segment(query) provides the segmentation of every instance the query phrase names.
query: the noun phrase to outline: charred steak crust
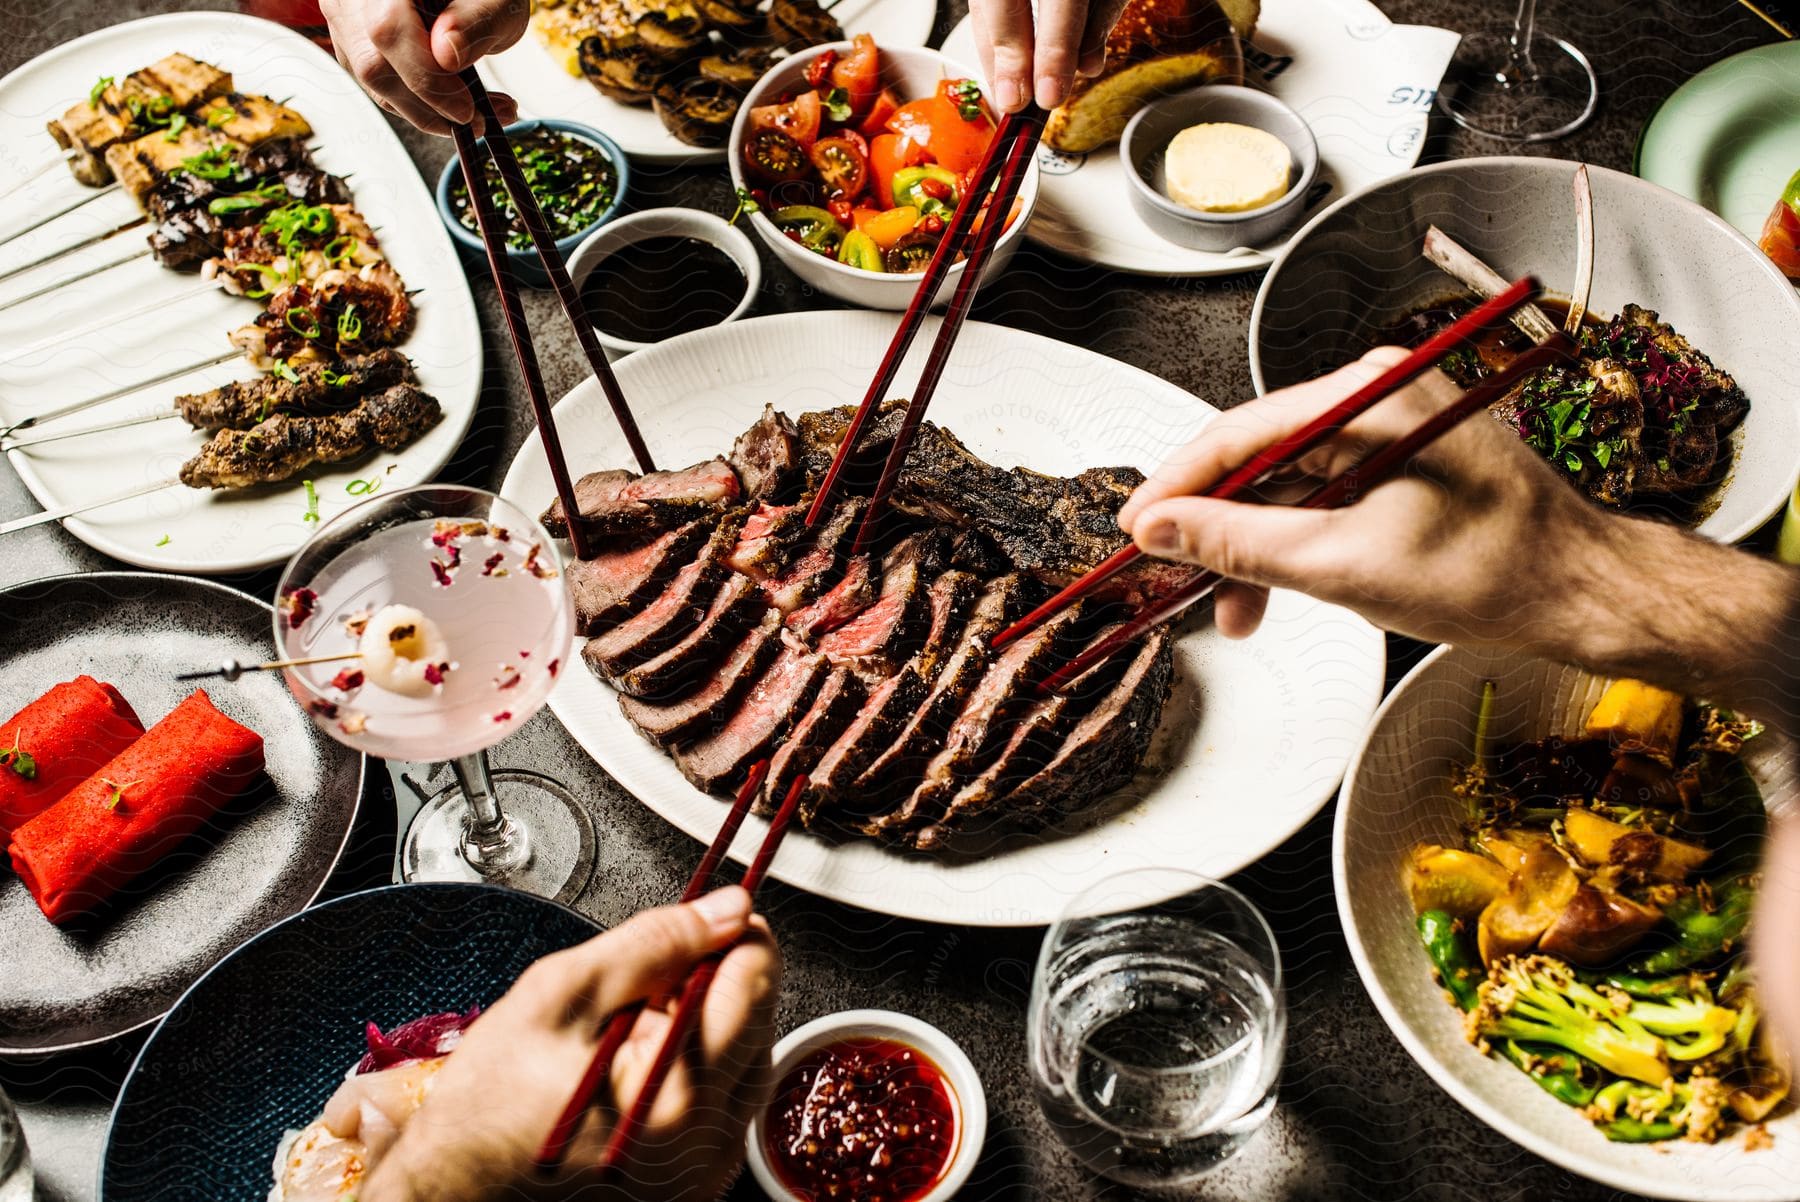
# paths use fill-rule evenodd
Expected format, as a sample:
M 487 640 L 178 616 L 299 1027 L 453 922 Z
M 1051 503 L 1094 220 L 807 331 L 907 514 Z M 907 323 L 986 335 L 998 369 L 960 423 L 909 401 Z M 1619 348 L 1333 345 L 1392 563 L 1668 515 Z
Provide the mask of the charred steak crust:
M 772 758 L 758 809 L 766 813 L 777 807 L 797 777 L 811 772 L 821 758 L 857 717 L 868 697 L 867 688 L 856 674 L 845 668 L 836 668 L 831 671 L 803 717 L 796 723 Z
M 660 471 L 639 475 L 618 469 L 588 473 L 575 483 L 574 490 L 580 519 L 586 531 L 596 537 L 640 536 L 673 528 L 704 513 L 722 510 L 737 502 L 743 489 L 734 470 L 722 456 L 675 471 Z M 540 519 L 546 530 L 556 538 L 568 537 L 569 525 L 559 497 L 549 506 Z
M 617 625 L 648 604 L 712 533 L 716 520 L 710 517 L 685 524 L 642 544 L 609 549 L 588 560 L 570 560 L 566 568 L 567 584 L 574 604 L 577 634 L 590 637 Z
M 802 607 L 827 589 L 836 579 L 845 562 L 845 553 L 849 548 L 866 506 L 862 498 L 856 498 L 835 508 L 824 522 L 796 548 L 798 552 L 782 574 L 763 583 L 771 603 L 785 614 Z
M 699 735 L 726 719 L 731 705 L 758 677 L 779 648 L 779 617 L 771 612 L 732 647 L 714 675 L 698 688 L 674 700 L 653 700 L 625 695 L 620 698 L 621 709 L 628 720 L 651 741 L 666 748 Z
M 799 432 L 794 422 L 771 405 L 767 405 L 758 421 L 738 437 L 728 458 L 742 485 L 744 499 L 750 501 L 777 501 L 787 496 L 798 482 L 801 451 Z

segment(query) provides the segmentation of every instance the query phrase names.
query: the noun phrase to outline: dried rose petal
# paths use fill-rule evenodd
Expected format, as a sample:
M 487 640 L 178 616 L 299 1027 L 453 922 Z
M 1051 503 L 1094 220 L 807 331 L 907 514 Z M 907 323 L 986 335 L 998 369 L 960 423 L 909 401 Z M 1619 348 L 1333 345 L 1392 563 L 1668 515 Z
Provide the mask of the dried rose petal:
M 432 570 L 437 583 L 441 587 L 450 587 L 453 581 L 446 565 L 438 560 L 434 559 L 430 561 Z
M 496 525 L 491 528 L 491 537 L 501 542 L 507 542 L 511 540 L 511 535 L 507 528 Z
M 505 569 L 498 569 L 504 558 L 504 553 L 495 552 L 484 561 L 482 575 L 487 576 L 497 575 L 502 576 L 506 575 Z
M 553 579 L 558 575 L 555 570 L 539 562 L 538 557 L 542 550 L 542 543 L 532 543 L 524 562 L 525 569 L 540 579 Z
M 308 587 L 296 586 L 286 591 L 278 602 L 280 610 L 286 618 L 290 630 L 297 629 L 304 624 L 316 610 L 318 599 L 316 592 Z
M 477 519 L 463 522 L 460 527 L 461 533 L 467 537 L 479 537 L 485 535 L 489 528 L 484 521 Z
M 334 703 L 321 699 L 314 699 L 308 702 L 308 711 L 314 715 L 328 719 L 336 717 L 338 713 L 338 706 Z
M 356 735 L 364 732 L 368 723 L 367 715 L 360 712 L 353 712 L 346 715 L 338 724 L 340 730 L 347 735 Z
M 520 659 L 530 659 L 530 652 L 527 650 L 522 650 L 518 652 Z
M 550 660 L 547 670 L 550 676 L 554 678 L 557 674 L 560 666 L 560 658 Z
M 372 610 L 364 609 L 346 617 L 343 621 L 343 628 L 350 637 L 360 639 L 365 632 L 372 617 Z
M 495 723 L 504 723 L 511 720 L 512 716 L 512 711 L 502 711 L 492 716 Z
M 446 663 L 429 664 L 425 667 L 423 675 L 428 684 L 437 686 L 442 684 L 446 673 L 450 670 L 451 665 Z
M 495 682 L 497 690 L 503 691 L 515 687 L 520 683 L 521 677 L 520 673 L 509 665 L 504 665 L 499 676 L 497 676 Z
M 330 683 L 330 687 L 343 692 L 350 692 L 360 688 L 364 684 L 365 675 L 361 670 L 345 669 L 339 672 Z
M 459 545 L 452 543 L 447 546 L 446 567 L 450 569 L 454 569 L 460 566 L 461 558 L 461 549 Z

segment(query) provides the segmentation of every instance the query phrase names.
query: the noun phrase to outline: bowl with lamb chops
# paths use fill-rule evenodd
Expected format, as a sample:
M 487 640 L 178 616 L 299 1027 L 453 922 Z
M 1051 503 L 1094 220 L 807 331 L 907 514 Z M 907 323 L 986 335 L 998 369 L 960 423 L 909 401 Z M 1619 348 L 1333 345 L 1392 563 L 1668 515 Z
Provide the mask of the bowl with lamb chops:
M 1592 286 L 1577 364 L 1544 370 L 1497 403 L 1491 411 L 1597 504 L 1680 523 L 1721 542 L 1743 539 L 1780 510 L 1800 473 L 1800 375 L 1791 349 L 1800 342 L 1800 297 L 1756 247 L 1722 219 L 1671 192 L 1620 172 L 1589 167 L 1594 217 Z M 1550 159 L 1497 157 L 1428 166 L 1343 198 L 1308 222 L 1265 277 L 1253 311 L 1250 339 L 1252 374 L 1259 394 L 1309 379 L 1380 343 L 1416 343 L 1468 308 L 1482 291 L 1477 279 L 1483 264 L 1504 280 L 1535 273 L 1548 288 L 1538 321 L 1561 327 L 1567 317 L 1580 237 L 1571 186 L 1578 164 Z M 1527 333 L 1510 327 L 1451 356 L 1444 369 L 1466 387 L 1529 344 Z

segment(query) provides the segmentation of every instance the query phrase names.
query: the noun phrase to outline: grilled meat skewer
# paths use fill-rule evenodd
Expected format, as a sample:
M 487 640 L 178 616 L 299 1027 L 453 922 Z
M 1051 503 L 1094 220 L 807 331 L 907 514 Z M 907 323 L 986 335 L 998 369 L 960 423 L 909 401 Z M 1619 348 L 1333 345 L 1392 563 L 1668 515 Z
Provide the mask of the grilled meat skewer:
M 209 433 L 224 429 L 248 430 L 275 413 L 297 416 L 315 416 L 348 410 L 365 397 L 411 379 L 411 365 L 404 355 L 392 349 L 384 349 L 345 360 L 336 368 L 320 361 L 289 369 L 296 378 L 288 379 L 272 374 L 245 381 L 236 381 L 204 393 L 176 396 L 174 408 L 190 425 Z
M 412 306 L 398 275 L 386 261 L 352 271 L 329 270 L 312 282 L 287 285 L 271 297 L 264 315 L 230 333 L 230 339 L 258 369 L 269 370 L 278 359 L 296 366 L 394 344 L 404 338 L 411 326 Z
M 166 129 L 175 115 L 233 90 L 232 74 L 176 52 L 115 82 L 102 79 L 88 99 L 73 106 L 60 117 L 48 123 L 47 130 L 58 145 L 69 151 L 69 168 L 78 182 L 97 187 L 111 182 L 114 176 L 103 155 L 116 144 L 152 133 L 159 126 Z
M 212 180 L 185 171 L 174 174 L 150 192 L 145 201 L 146 211 L 158 224 L 149 236 L 150 248 L 162 265 L 177 270 L 192 269 L 225 252 L 227 231 L 246 225 L 260 224 L 272 210 L 288 203 L 343 205 L 351 201 L 350 191 L 344 180 L 317 167 L 305 145 L 297 139 L 282 138 L 249 148 L 231 176 Z
M 119 184 L 141 207 L 148 193 L 179 169 L 204 177 L 211 169 L 229 173 L 247 148 L 277 138 L 305 138 L 313 132 L 309 123 L 296 111 L 264 97 L 234 93 L 210 101 L 183 128 L 159 132 L 109 147 L 104 158 Z
M 395 452 L 417 439 L 442 417 L 438 401 L 409 384 L 398 384 L 365 399 L 346 413 L 314 417 L 297 417 L 277 413 L 246 431 L 220 430 L 180 469 L 179 480 L 189 487 L 218 489 L 243 488 L 291 479 L 314 465 L 348 461 L 376 448 Z

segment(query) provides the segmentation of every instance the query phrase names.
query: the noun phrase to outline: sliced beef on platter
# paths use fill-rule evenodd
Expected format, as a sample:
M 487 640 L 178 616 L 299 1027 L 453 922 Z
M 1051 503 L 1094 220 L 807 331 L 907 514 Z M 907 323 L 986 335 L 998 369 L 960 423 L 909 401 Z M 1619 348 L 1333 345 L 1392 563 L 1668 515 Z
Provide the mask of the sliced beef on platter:
M 929 684 L 910 663 L 892 677 L 876 686 L 848 726 L 817 759 L 808 773 L 810 785 L 798 804 L 798 817 L 809 827 L 832 815 L 840 800 L 852 790 L 856 780 L 888 747 L 928 697 Z
M 728 458 L 741 483 L 743 498 L 748 501 L 775 501 L 781 499 L 798 477 L 801 449 L 798 429 L 788 416 L 768 404 L 759 419 L 737 439 Z
M 674 752 L 675 763 L 695 786 L 705 792 L 725 792 L 736 788 L 756 761 L 764 757 L 798 717 L 802 716 L 830 669 L 823 656 L 794 647 L 783 647 L 765 673 L 743 694 L 719 728 Z
M 873 563 L 869 556 L 861 555 L 851 560 L 837 583 L 814 600 L 789 614 L 786 621 L 787 627 L 810 644 L 854 618 L 874 602 L 878 594 Z
M 782 572 L 806 536 L 805 522 L 807 507 L 801 504 L 775 505 L 764 502 L 756 505 L 748 515 L 738 537 L 738 542 L 728 560 L 732 568 L 757 580 L 772 578 Z
M 800 473 L 804 490 L 809 495 L 820 487 L 846 435 L 856 406 L 841 406 L 832 409 L 803 413 L 797 421 L 801 451 Z M 881 405 L 860 434 L 857 451 L 848 462 L 844 482 L 852 485 L 835 494 L 867 493 L 869 488 L 855 486 L 872 484 L 905 417 L 906 401 L 893 399 Z
M 846 552 L 854 539 L 866 505 L 860 497 L 841 504 L 831 511 L 797 550 L 791 562 L 780 575 L 764 581 L 763 586 L 771 604 L 786 614 L 794 612 L 822 593 L 834 582 L 843 566 Z
M 890 810 L 891 803 L 912 788 L 950 723 L 984 674 L 990 658 L 988 643 L 993 635 L 1024 612 L 1026 592 L 1023 580 L 1015 574 L 990 583 L 966 625 L 958 647 L 934 681 L 930 694 L 889 746 L 855 781 L 856 808 L 860 813 L 854 824 L 866 833 L 879 833 L 880 828 L 869 826 Z
M 935 679 L 938 669 L 955 649 L 961 637 L 964 626 L 982 595 L 983 588 L 981 580 L 968 572 L 953 570 L 937 577 L 928 590 L 929 624 L 923 645 L 915 656 L 915 663 L 920 673 L 928 680 Z
M 700 735 L 725 717 L 732 703 L 755 682 L 780 648 L 778 615 L 767 611 L 763 619 L 737 642 L 720 663 L 715 673 L 696 689 L 672 700 L 653 700 L 625 695 L 619 699 L 625 717 L 652 742 L 665 747 Z
M 577 633 L 586 636 L 595 635 L 627 618 L 652 599 L 662 587 L 684 565 L 713 532 L 713 519 L 692 521 L 640 545 L 607 551 L 587 560 L 570 560 L 565 571 L 575 610 Z
M 1017 785 L 1006 801 L 1008 818 L 1050 822 L 1127 784 L 1142 762 L 1170 689 L 1172 674 L 1172 638 L 1166 626 L 1150 633 L 1107 693 L 1075 725 L 1046 764 Z M 924 850 L 939 845 L 947 832 L 922 832 L 916 844 Z
M 748 578 L 733 572 L 717 589 L 704 613 L 677 643 L 647 661 L 609 675 L 604 666 L 595 664 L 622 694 L 654 700 L 679 697 L 718 664 L 720 652 L 755 624 L 767 610 L 759 590 Z
M 612 677 L 655 656 L 686 637 L 703 620 L 729 571 L 723 561 L 735 543 L 736 522 L 729 517 L 720 523 L 696 557 L 678 571 L 666 587 L 650 603 L 600 636 L 591 638 L 582 652 L 590 665 Z
M 1061 657 L 1062 642 L 1078 615 L 1078 607 L 1065 611 L 1022 636 L 994 656 L 948 728 L 917 783 L 899 807 L 867 823 L 866 828 L 895 836 L 939 817 L 963 783 L 978 772 L 999 752 L 1014 724 L 1037 697 L 1037 685 Z
M 585 531 L 597 537 L 644 535 L 669 529 L 709 512 L 721 511 L 737 501 L 742 491 L 737 475 L 723 456 L 682 469 L 640 475 L 617 469 L 590 473 L 576 481 L 574 488 L 579 515 Z M 546 530 L 556 537 L 568 537 L 568 523 L 559 497 L 540 518 Z
M 930 614 L 928 590 L 922 583 L 917 562 L 908 562 L 886 577 L 875 601 L 849 621 L 822 637 L 816 646 L 834 665 L 852 668 L 867 679 L 883 679 L 890 675 L 910 656 L 928 622 Z
M 766 811 L 776 808 L 784 798 L 794 779 L 809 773 L 857 717 L 868 696 L 867 688 L 856 674 L 844 668 L 836 668 L 825 680 L 803 717 L 795 724 L 771 759 L 760 808 Z

